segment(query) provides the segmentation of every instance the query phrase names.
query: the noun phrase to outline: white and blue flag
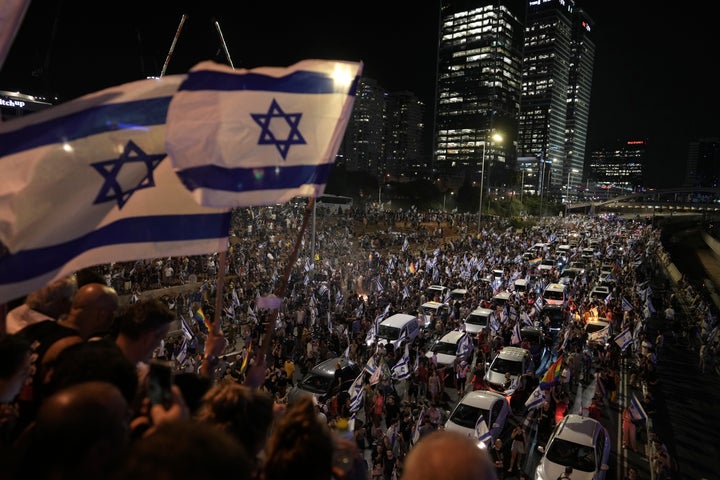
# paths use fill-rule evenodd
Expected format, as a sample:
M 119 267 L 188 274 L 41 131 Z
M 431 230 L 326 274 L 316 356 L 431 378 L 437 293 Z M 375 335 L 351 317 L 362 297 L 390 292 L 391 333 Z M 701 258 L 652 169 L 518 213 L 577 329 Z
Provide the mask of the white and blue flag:
M 350 395 L 350 412 L 353 413 L 358 411 L 362 407 L 364 398 L 363 392 L 364 388 L 364 372 L 361 372 L 351 385 L 348 391 Z
M 633 335 L 629 328 L 627 328 L 616 336 L 614 340 L 615 342 L 621 349 L 623 351 L 629 346 L 633 343 L 634 339 L 633 340 Z
M 0 185 L 0 240 L 9 251 L 0 258 L 0 303 L 20 297 L 72 272 L 93 265 L 148 258 L 207 254 L 227 250 L 231 209 L 202 207 L 196 203 L 174 171 L 165 149 L 166 118 L 171 99 L 186 76 L 178 75 L 138 81 L 100 91 L 34 114 L 0 124 L 0 169 L 3 173 Z
M 409 365 L 410 358 L 409 355 L 409 347 L 406 342 L 404 353 L 402 357 L 391 369 L 391 377 L 396 380 L 405 380 L 411 376 L 411 371 Z
M 169 155 L 178 175 L 199 204 L 210 206 L 232 207 L 285 204 L 296 196 L 315 197 L 322 194 L 352 111 L 356 91 L 362 69 L 362 63 L 321 60 L 304 60 L 285 68 L 263 67 L 250 70 L 238 69 L 208 61 L 195 65 L 171 101 L 168 113 L 166 142 Z
M 480 415 L 477 420 L 475 426 L 475 434 L 478 441 L 489 445 L 491 438 L 492 440 L 492 435 L 488 428 L 486 421 L 483 415 Z

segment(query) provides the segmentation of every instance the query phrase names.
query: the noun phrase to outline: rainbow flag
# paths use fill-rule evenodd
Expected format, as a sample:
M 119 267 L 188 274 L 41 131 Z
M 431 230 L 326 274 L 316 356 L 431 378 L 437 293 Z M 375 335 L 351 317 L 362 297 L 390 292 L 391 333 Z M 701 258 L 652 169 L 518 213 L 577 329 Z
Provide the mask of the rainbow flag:
M 245 372 L 247 368 L 249 360 L 249 356 L 252 349 L 252 342 L 251 340 L 248 346 L 248 347 L 243 356 L 240 372 L 241 374 Z
M 210 330 L 211 324 L 202 310 L 201 306 L 195 311 L 193 315 L 195 320 L 201 328 L 204 328 L 206 334 Z
M 414 274 L 417 271 L 415 266 L 414 262 L 411 262 L 408 268 L 409 268 L 410 273 Z
M 548 383 L 557 380 L 560 375 L 562 369 L 561 368 L 563 359 L 563 355 L 560 355 L 555 362 L 552 363 L 549 367 L 542 379 L 541 382 L 546 382 Z

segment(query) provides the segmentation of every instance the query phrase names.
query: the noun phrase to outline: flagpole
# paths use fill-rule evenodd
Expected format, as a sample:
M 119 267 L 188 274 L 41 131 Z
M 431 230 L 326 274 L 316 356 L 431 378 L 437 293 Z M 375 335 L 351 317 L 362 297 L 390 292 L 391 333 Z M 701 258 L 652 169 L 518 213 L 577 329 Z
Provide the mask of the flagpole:
M 276 296 L 282 299 L 286 294 L 290 273 L 296 261 L 301 243 L 314 207 L 315 201 L 315 197 L 310 197 L 305 210 L 302 224 L 297 236 L 294 247 L 287 261 L 280 283 L 276 289 Z M 260 350 L 260 355 L 261 361 L 264 361 L 268 351 L 279 310 L 279 308 L 275 308 L 267 324 Z
M 216 20 L 214 20 L 214 24 L 218 33 L 220 40 L 222 44 L 225 55 L 230 67 L 234 70 L 235 68 L 229 53 L 229 51 L 222 32 L 219 22 Z
M 173 53 L 178 39 L 185 22 L 189 15 L 183 14 L 177 29 L 167 56 L 166 57 L 165 61 L 160 74 L 160 77 L 163 77 L 165 74 L 171 57 Z

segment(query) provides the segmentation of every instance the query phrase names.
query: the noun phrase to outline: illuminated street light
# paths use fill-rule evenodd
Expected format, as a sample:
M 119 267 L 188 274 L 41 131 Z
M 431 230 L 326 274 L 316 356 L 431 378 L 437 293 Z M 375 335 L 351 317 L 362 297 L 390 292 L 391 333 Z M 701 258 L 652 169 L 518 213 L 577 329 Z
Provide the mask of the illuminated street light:
M 481 168 L 480 191 L 479 205 L 478 220 L 478 234 L 481 230 L 482 207 L 483 201 L 484 177 L 485 164 L 486 150 L 486 143 L 487 142 L 483 141 L 482 158 Z M 496 133 L 491 136 L 491 141 L 499 142 L 503 142 L 503 137 L 498 133 Z

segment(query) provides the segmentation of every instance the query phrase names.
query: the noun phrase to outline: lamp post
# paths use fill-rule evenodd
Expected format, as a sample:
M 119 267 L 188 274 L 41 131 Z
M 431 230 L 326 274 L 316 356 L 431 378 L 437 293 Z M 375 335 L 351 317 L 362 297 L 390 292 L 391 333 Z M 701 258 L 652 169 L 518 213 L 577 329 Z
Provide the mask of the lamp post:
M 478 233 L 480 233 L 481 226 L 482 210 L 483 200 L 484 178 L 485 163 L 486 149 L 486 143 L 487 142 L 483 141 L 482 157 L 481 168 L 480 191 L 479 200 L 478 223 Z M 501 134 L 496 133 L 491 136 L 491 141 L 502 142 L 503 138 Z
M 572 175 L 573 173 L 577 173 L 580 171 L 577 169 L 573 168 L 568 170 L 568 177 L 566 189 L 565 215 L 565 217 L 567 217 L 568 211 L 568 205 L 570 201 L 570 196 L 569 194 Z

